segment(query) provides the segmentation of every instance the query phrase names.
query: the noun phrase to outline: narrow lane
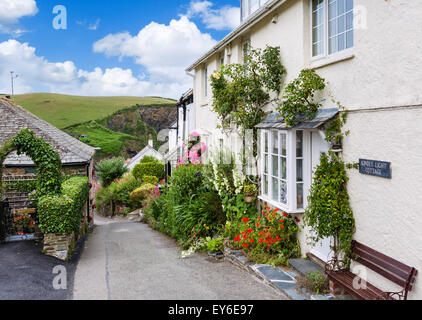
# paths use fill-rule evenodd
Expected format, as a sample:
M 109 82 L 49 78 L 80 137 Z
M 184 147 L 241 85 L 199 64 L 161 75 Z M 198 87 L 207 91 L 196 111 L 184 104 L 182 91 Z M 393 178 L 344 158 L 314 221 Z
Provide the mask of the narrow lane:
M 232 300 L 283 300 L 283 296 L 273 289 L 259 282 L 246 272 L 237 268 L 228 262 L 219 261 L 202 254 L 196 254 L 184 259 L 180 259 L 180 250 L 175 241 L 162 234 L 150 229 L 146 224 L 124 221 L 110 221 L 97 216 L 96 221 L 96 228 L 87 241 L 75 274 L 73 299 L 99 299 L 171 300 Z

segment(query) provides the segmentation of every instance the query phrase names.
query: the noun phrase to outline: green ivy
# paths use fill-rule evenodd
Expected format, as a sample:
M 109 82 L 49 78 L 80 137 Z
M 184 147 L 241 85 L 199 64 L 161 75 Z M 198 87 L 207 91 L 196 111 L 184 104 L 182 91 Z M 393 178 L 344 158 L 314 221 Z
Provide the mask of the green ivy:
M 39 196 L 50 195 L 57 195 L 61 194 L 62 172 L 62 165 L 59 153 L 41 138 L 36 137 L 32 131 L 28 129 L 22 129 L 17 135 L 12 138 L 13 147 L 17 150 L 18 154 L 25 154 L 29 156 L 35 164 L 37 168 L 37 193 Z
M 9 181 L 4 184 L 5 190 L 11 191 L 15 191 L 21 193 L 30 193 L 35 190 L 36 190 L 37 185 L 37 181 L 35 180 L 27 180 L 25 181 Z
M 38 202 L 38 208 L 40 228 L 43 233 L 51 233 L 64 235 L 74 233 L 78 234 L 79 232 L 81 220 L 83 216 L 83 209 L 89 198 L 89 193 L 90 189 L 88 177 L 75 177 L 67 180 L 62 184 L 63 194 L 59 195 L 49 195 L 41 197 Z
M 308 200 L 308 206 L 305 213 L 304 220 L 307 225 L 311 227 L 314 232 L 310 239 L 315 243 L 325 238 L 330 237 L 334 238 L 333 250 L 337 256 L 340 251 L 344 252 L 346 256 L 350 256 L 352 237 L 355 231 L 355 222 L 349 200 L 349 196 L 347 190 L 347 184 L 348 180 L 345 163 L 331 151 L 329 155 L 325 154 L 321 156 L 320 163 L 315 172 L 314 178 L 310 190 L 310 194 Z
M 318 110 L 321 106 L 321 104 L 314 101 L 314 97 L 316 92 L 324 90 L 326 86 L 325 80 L 318 75 L 314 70 L 308 69 L 303 69 L 300 73 L 298 77 L 288 84 L 285 88 L 282 98 L 283 100 L 281 104 L 277 109 L 282 114 L 287 125 L 294 128 L 298 121 L 298 116 L 304 116 L 308 119 L 312 119 L 316 117 Z

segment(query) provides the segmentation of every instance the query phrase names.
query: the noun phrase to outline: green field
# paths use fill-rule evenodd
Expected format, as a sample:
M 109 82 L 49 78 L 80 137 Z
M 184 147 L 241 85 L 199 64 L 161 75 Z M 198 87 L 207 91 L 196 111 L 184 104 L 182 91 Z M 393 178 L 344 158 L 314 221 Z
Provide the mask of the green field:
M 78 96 L 44 93 L 35 93 L 33 94 L 16 95 L 15 99 L 16 103 L 20 105 L 30 112 L 60 129 L 88 121 L 102 119 L 120 109 L 136 105 L 155 104 L 175 104 L 175 100 L 167 99 L 156 97 L 100 97 Z
M 99 158 L 113 156 L 118 156 L 122 155 L 122 149 L 129 146 L 135 150 L 141 150 L 146 144 L 146 137 L 142 139 L 129 135 L 112 131 L 102 126 L 93 120 L 92 122 L 79 125 L 72 128 L 66 131 L 83 142 L 92 146 L 101 148 L 101 151 L 97 151 L 96 158 Z M 80 135 L 86 135 L 88 138 L 81 138 Z

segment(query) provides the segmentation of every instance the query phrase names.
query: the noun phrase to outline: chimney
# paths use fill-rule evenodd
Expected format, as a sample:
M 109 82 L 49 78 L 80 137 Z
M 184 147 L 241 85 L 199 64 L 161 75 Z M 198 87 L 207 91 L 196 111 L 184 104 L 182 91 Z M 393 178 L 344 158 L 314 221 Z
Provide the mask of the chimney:
M 150 133 L 149 138 L 148 145 L 152 148 L 154 148 L 154 145 L 153 141 L 152 136 Z

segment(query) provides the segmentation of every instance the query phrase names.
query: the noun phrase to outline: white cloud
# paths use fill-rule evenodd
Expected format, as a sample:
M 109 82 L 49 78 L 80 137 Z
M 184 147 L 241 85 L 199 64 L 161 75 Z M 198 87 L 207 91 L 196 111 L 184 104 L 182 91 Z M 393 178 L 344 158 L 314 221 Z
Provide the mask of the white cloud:
M 237 27 L 240 23 L 240 7 L 224 6 L 218 9 L 213 9 L 214 4 L 209 1 L 191 1 L 190 5 L 186 14 L 189 19 L 198 15 L 207 28 L 211 29 L 220 30 L 232 30 Z
M 172 20 L 168 25 L 160 24 L 153 22 L 142 29 L 137 35 L 133 36 L 127 32 L 115 34 L 111 34 L 96 42 L 93 47 L 94 52 L 106 54 L 108 56 L 116 56 L 120 58 L 129 57 L 133 58 L 137 64 L 145 66 L 150 76 L 150 80 L 168 83 L 179 81 L 183 82 L 187 88 L 192 87 L 192 79 L 186 76 L 184 69 L 196 59 L 217 43 L 209 34 L 201 33 L 197 26 L 186 17 L 182 16 L 179 20 Z
M 56 62 L 51 62 L 41 56 L 37 56 L 35 48 L 15 40 L 8 40 L 0 44 L 0 93 L 10 93 L 10 70 L 19 75 L 15 82 L 15 93 L 40 92 L 54 92 L 83 95 L 102 95 L 106 96 L 117 95 L 146 96 L 158 96 L 178 98 L 186 89 L 186 83 L 158 81 L 154 82 L 146 79 L 144 75 L 135 76 L 130 69 L 112 68 L 106 69 L 96 68 L 92 71 L 78 69 L 72 61 Z
M 0 0 L 0 33 L 6 33 L 11 34 L 18 37 L 19 36 L 26 31 L 16 27 L 16 24 L 20 18 L 27 16 L 34 16 L 38 11 L 37 5 L 35 0 Z

